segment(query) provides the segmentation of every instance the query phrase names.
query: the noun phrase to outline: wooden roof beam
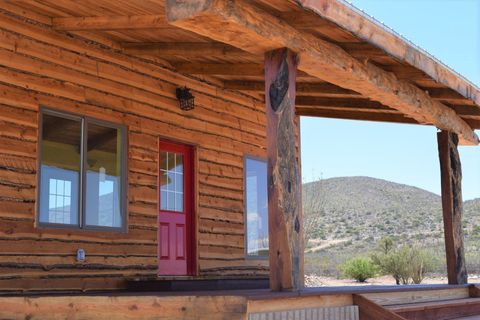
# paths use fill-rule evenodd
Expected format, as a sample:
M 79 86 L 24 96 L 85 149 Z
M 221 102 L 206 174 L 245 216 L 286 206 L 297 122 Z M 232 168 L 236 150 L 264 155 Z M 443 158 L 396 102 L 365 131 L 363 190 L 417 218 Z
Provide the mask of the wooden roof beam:
M 306 11 L 316 15 L 323 20 L 327 20 L 356 36 L 357 38 L 367 42 L 381 49 L 397 60 L 423 71 L 435 81 L 441 83 L 454 90 L 476 103 L 480 107 L 480 89 L 468 80 L 463 78 L 457 73 L 410 43 L 371 19 L 366 15 L 353 9 L 350 5 L 343 1 L 331 0 L 296 0 L 294 1 Z
M 187 74 L 208 75 L 228 75 L 251 76 L 264 76 L 264 68 L 262 65 L 253 63 L 234 63 L 230 64 L 226 63 L 225 64 L 217 63 L 192 63 L 189 62 L 185 63 L 179 63 L 173 64 L 176 70 L 181 73 Z
M 296 96 L 296 106 L 300 108 L 310 107 L 311 108 L 321 108 L 335 110 L 335 109 L 342 110 L 364 111 L 371 112 L 379 112 L 401 114 L 398 110 L 385 106 L 375 101 L 371 101 L 367 99 L 347 99 L 325 98 L 314 97 L 304 96 Z
M 350 120 L 372 121 L 377 122 L 402 123 L 411 124 L 419 124 L 415 120 L 404 116 L 405 115 L 400 114 L 376 112 L 371 112 L 363 110 L 362 111 L 329 109 L 325 109 L 321 108 L 317 109 L 300 107 L 296 107 L 296 114 L 300 116 L 304 116 L 319 117 L 339 119 Z
M 184 62 L 173 64 L 175 69 L 179 72 L 186 74 L 209 75 L 221 75 L 254 76 L 264 76 L 264 66 L 259 64 L 253 63 L 213 63 Z M 309 76 L 303 72 L 299 72 L 297 76 L 302 77 Z
M 342 88 L 338 86 L 328 83 L 316 83 L 300 82 L 296 84 L 296 89 L 297 93 L 301 94 L 306 93 L 322 93 L 330 95 L 339 95 L 343 96 L 347 95 L 356 96 L 360 96 L 360 94 L 354 91 Z M 264 81 L 242 81 L 234 80 L 232 81 L 225 81 L 223 86 L 227 89 L 243 91 L 253 91 L 265 93 Z
M 369 58 L 384 57 L 388 55 L 380 49 L 368 43 L 361 42 L 355 43 L 343 43 L 339 43 L 337 44 L 346 51 L 353 56 L 357 58 Z
M 463 144 L 477 145 L 479 140 L 472 128 L 451 109 L 430 97 L 425 92 L 414 85 L 405 81 L 398 80 L 395 75 L 382 69 L 367 61 L 359 61 L 339 47 L 308 33 L 303 33 L 276 17 L 254 6 L 250 2 L 243 0 L 234 1 L 228 0 L 168 0 L 166 4 L 167 21 L 172 25 L 236 47 L 254 54 L 261 54 L 284 46 L 298 53 L 299 59 L 298 69 L 320 79 L 358 92 L 364 96 L 396 109 L 420 123 L 432 124 L 443 130 L 451 131 L 458 134 Z
M 427 89 L 423 89 L 434 99 L 439 100 L 455 101 L 459 101 L 474 104 L 473 101 L 469 100 L 457 92 L 451 89 L 447 88 L 425 88 Z M 480 108 L 477 107 L 477 109 L 480 109 Z
M 164 15 L 140 15 L 136 16 L 110 16 L 88 17 L 72 17 L 52 18 L 52 27 L 57 30 L 71 31 L 75 31 L 116 30 L 137 29 L 164 28 L 172 28 L 166 22 Z
M 241 55 L 252 56 L 252 55 L 239 49 L 222 43 L 180 42 L 165 42 L 163 43 L 122 43 L 125 52 L 129 54 L 141 56 L 150 56 L 154 55 L 165 56 L 199 57 L 203 58 L 211 56 L 222 57 L 222 56 Z

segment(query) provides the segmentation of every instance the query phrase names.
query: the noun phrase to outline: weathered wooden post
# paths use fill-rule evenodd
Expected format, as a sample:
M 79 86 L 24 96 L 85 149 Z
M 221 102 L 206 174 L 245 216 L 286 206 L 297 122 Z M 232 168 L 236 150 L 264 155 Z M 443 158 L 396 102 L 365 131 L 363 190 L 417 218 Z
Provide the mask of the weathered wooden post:
M 467 283 L 467 275 L 464 251 L 464 238 L 462 226 L 463 205 L 462 201 L 461 184 L 462 175 L 461 170 L 461 163 L 457 147 L 458 145 L 458 138 L 457 134 L 447 131 L 442 131 L 437 133 L 438 145 L 440 162 L 441 176 L 442 203 L 447 267 L 449 284 L 463 284 Z
M 288 49 L 279 49 L 266 53 L 265 58 L 265 78 L 267 125 L 268 182 L 269 228 L 270 284 L 271 289 L 276 291 L 285 290 L 297 290 L 303 287 L 304 282 L 303 257 L 303 220 L 301 206 L 301 177 L 299 163 L 297 159 L 295 141 L 296 126 L 295 105 L 295 86 L 297 67 L 297 55 Z

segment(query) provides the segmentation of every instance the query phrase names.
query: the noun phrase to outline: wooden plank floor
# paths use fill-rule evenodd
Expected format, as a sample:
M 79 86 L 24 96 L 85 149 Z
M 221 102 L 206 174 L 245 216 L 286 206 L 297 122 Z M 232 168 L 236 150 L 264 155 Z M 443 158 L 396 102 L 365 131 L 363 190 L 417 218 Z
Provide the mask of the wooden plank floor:
M 420 303 L 443 296 L 457 296 L 460 290 L 468 294 L 469 286 L 423 285 L 419 286 L 390 286 L 309 288 L 293 292 L 272 292 L 268 289 L 246 290 L 226 290 L 183 292 L 137 292 L 117 291 L 76 294 L 45 293 L 39 294 L 0 296 L 0 319 L 31 319 L 70 318 L 85 319 L 89 318 L 102 319 L 195 319 L 248 319 L 248 314 L 269 314 L 282 316 L 287 313 L 311 315 L 314 308 L 317 313 L 331 311 L 350 310 L 354 320 L 357 307 L 353 308 L 353 293 L 369 296 L 378 301 L 374 303 L 384 302 L 394 304 L 408 303 L 414 301 Z M 376 298 L 388 296 L 388 300 Z M 464 320 L 477 318 L 466 317 Z

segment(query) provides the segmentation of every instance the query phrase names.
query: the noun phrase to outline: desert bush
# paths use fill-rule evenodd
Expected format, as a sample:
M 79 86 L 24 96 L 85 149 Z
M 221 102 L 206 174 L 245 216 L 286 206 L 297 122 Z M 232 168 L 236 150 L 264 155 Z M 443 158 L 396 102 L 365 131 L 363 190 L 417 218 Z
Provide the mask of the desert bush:
M 409 268 L 408 263 L 408 255 L 407 248 L 405 247 L 399 250 L 393 248 L 385 252 L 385 251 L 376 252 L 371 255 L 372 262 L 377 266 L 379 270 L 382 275 L 391 275 L 395 280 L 397 285 L 401 284 L 408 284 L 410 276 Z
M 357 258 L 346 261 L 343 265 L 342 268 L 343 273 L 346 277 L 354 279 L 359 282 L 364 282 L 368 279 L 374 277 L 376 274 L 376 267 L 370 259 L 366 258 Z
M 427 272 L 432 272 L 436 268 L 437 262 L 434 256 L 429 252 L 423 249 L 418 248 L 416 245 L 411 248 L 411 257 L 410 261 L 411 267 L 411 279 L 414 284 L 420 284 L 423 280 Z
M 372 261 L 378 268 L 381 274 L 390 275 L 394 278 L 397 284 L 408 284 L 412 283 L 419 284 L 424 280 L 425 274 L 434 268 L 434 259 L 431 254 L 415 245 L 409 245 L 397 246 L 391 238 L 385 238 L 380 240 L 376 250 L 371 256 Z

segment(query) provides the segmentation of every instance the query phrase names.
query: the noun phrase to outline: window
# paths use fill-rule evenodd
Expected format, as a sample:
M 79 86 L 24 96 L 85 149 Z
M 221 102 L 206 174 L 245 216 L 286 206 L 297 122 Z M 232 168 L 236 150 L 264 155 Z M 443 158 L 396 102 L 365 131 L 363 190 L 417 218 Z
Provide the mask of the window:
M 67 226 L 85 229 L 100 228 L 120 229 L 124 227 L 125 189 L 125 131 L 124 127 L 88 118 L 47 110 L 43 110 L 41 117 L 40 161 L 39 206 L 39 225 L 56 226 Z
M 268 206 L 267 183 L 267 166 L 265 161 L 246 157 L 245 162 L 245 193 L 246 229 L 246 238 L 247 256 L 252 257 L 268 257 Z
M 160 154 L 161 194 L 161 198 L 160 202 L 161 210 L 180 212 L 183 212 L 184 196 L 184 192 L 183 183 L 184 179 L 183 174 L 183 155 L 179 153 L 161 151 Z

